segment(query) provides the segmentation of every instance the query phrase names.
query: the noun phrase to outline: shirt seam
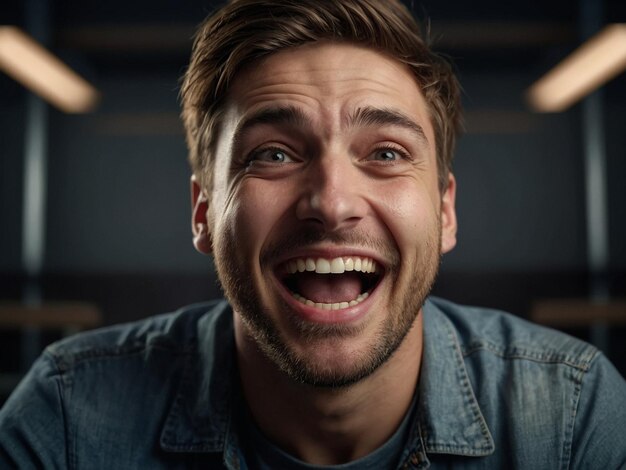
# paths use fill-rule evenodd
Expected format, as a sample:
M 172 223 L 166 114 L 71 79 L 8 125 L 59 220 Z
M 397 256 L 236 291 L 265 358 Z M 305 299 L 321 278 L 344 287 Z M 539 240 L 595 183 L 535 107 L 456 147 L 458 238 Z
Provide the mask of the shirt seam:
M 495 444 L 492 436 L 481 410 L 466 369 L 464 362 L 463 349 L 453 324 L 446 318 L 447 321 L 442 324 L 446 331 L 446 337 L 449 342 L 448 344 L 454 352 L 453 357 L 457 375 L 457 379 L 461 385 L 465 409 L 470 411 L 473 423 L 479 426 L 481 435 L 483 439 L 481 443 L 475 442 L 473 446 L 461 445 L 434 440 L 428 433 L 428 426 L 423 426 L 423 432 L 422 436 L 425 446 L 427 452 L 431 452 L 443 454 L 474 456 L 482 456 L 489 455 L 495 451 Z
M 168 352 L 177 356 L 186 356 L 193 353 L 193 347 L 184 348 L 179 350 L 162 345 L 142 344 L 118 348 L 103 348 L 87 349 L 75 352 L 56 352 L 48 349 L 46 353 L 52 357 L 59 371 L 66 371 L 71 366 L 77 366 L 83 363 L 132 356 L 142 353 L 149 349 L 151 349 Z
M 480 446 L 474 445 L 474 448 L 470 450 L 470 454 L 481 454 L 493 452 L 494 448 L 494 443 L 488 426 L 483 415 L 472 385 L 467 374 L 462 353 L 462 348 L 455 330 L 450 324 L 447 324 L 448 330 L 447 334 L 451 346 L 459 353 L 454 355 L 457 369 L 457 373 L 464 372 L 459 378 L 463 389 L 466 401 L 466 406 L 469 405 L 474 421 L 479 424 L 482 436 L 486 443 Z M 459 452 L 459 446 L 454 446 L 449 444 L 444 447 Z
M 597 349 L 587 348 L 589 357 L 576 359 L 551 351 L 544 352 L 523 350 L 515 347 L 504 349 L 492 343 L 486 342 L 476 343 L 462 348 L 463 357 L 468 357 L 477 352 L 482 351 L 487 351 L 503 359 L 519 359 L 546 364 L 560 364 L 568 366 L 584 372 L 588 371 L 593 361 L 597 356 L 599 352 Z
M 56 357 L 50 352 L 46 350 L 46 354 L 53 367 L 56 372 L 55 374 L 58 379 L 55 382 L 60 404 L 62 424 L 66 442 L 65 449 L 66 458 L 69 468 L 73 469 L 77 468 L 77 461 L 76 452 L 74 448 L 74 442 L 70 435 L 69 428 L 66 401 L 64 392 L 66 387 L 69 383 L 63 370 L 58 363 Z
M 590 362 L 588 370 L 582 371 L 572 377 L 575 384 L 574 389 L 574 393 L 572 397 L 570 419 L 567 431 L 568 431 L 568 435 L 564 441 L 564 454 L 563 469 L 571 469 L 572 449 L 574 437 L 574 431 L 576 427 L 576 422 L 578 415 L 580 400 L 584 380 L 592 366 L 597 362 L 596 360 L 600 355 L 599 350 L 597 355 L 595 355 Z

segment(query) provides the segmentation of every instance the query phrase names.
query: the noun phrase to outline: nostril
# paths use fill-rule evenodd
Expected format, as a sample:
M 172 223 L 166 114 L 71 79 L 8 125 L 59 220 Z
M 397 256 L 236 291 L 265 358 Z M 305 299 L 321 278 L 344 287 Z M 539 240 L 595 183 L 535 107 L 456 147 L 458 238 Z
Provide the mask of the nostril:
M 340 193 L 335 191 L 324 193 L 315 193 L 301 198 L 298 202 L 296 209 L 296 215 L 299 220 L 305 221 L 307 220 L 312 221 L 323 226 L 325 230 L 331 231 L 348 226 L 353 226 L 359 222 L 364 216 L 366 212 L 366 205 L 364 201 L 360 196 L 347 192 Z

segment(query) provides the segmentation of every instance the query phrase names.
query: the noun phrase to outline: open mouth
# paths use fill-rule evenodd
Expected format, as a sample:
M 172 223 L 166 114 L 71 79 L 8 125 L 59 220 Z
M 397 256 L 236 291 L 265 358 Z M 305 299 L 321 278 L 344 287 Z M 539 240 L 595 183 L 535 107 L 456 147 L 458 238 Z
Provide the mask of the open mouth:
M 297 258 L 289 260 L 280 267 L 281 274 L 280 279 L 296 300 L 305 305 L 327 310 L 339 310 L 357 305 L 365 300 L 380 282 L 383 276 L 384 270 L 373 258 L 354 256 L 346 256 L 331 259 L 321 258 Z

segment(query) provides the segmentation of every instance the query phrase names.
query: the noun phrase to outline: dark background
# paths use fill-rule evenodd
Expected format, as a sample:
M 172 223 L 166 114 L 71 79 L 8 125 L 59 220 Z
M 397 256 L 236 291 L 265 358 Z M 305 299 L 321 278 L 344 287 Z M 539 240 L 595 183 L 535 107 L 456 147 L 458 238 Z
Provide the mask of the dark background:
M 51 108 L 48 115 L 48 167 L 46 248 L 43 274 L 37 279 L 44 301 L 89 301 L 101 309 L 104 324 L 133 320 L 220 295 L 210 259 L 194 252 L 190 232 L 189 173 L 178 102 L 179 79 L 186 67 L 195 25 L 211 11 L 215 2 L 192 0 L 62 0 L 48 2 L 49 48 L 97 87 L 103 98 L 95 113 L 69 116 Z M 500 308 L 528 318 L 535 303 L 547 298 L 587 298 L 590 275 L 587 264 L 581 104 L 559 114 L 533 114 L 523 100 L 527 88 L 580 44 L 580 10 L 576 1 L 429 0 L 411 3 L 418 16 L 430 18 L 435 48 L 452 58 L 463 86 L 467 131 L 458 144 L 455 166 L 458 188 L 459 245 L 445 258 L 435 292 L 456 301 Z M 0 301 L 20 301 L 27 280 L 21 259 L 23 168 L 27 91 L 0 72 Z M 626 75 L 621 74 L 602 89 L 608 166 L 610 266 L 606 277 L 613 298 L 626 297 L 626 185 Z M 610 327 L 609 356 L 625 374 L 626 334 L 624 326 Z M 26 27 L 25 2 L 4 0 L 0 9 L 0 23 Z M 626 22 L 626 1 L 604 0 L 604 22 Z M 12 362 L 10 349 L 20 341 L 16 330 L 0 335 L 3 368 Z M 586 328 L 564 329 L 586 339 L 590 336 Z

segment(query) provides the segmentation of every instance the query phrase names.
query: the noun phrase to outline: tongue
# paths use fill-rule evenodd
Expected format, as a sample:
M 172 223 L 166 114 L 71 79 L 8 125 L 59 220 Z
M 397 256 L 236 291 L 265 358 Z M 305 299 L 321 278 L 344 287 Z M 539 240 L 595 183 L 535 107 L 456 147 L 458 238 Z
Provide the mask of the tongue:
M 318 274 L 310 272 L 306 272 L 296 275 L 296 289 L 299 294 L 308 299 L 314 302 L 325 303 L 349 302 L 356 299 L 361 294 L 362 284 L 359 275 L 355 273 L 331 274 Z

